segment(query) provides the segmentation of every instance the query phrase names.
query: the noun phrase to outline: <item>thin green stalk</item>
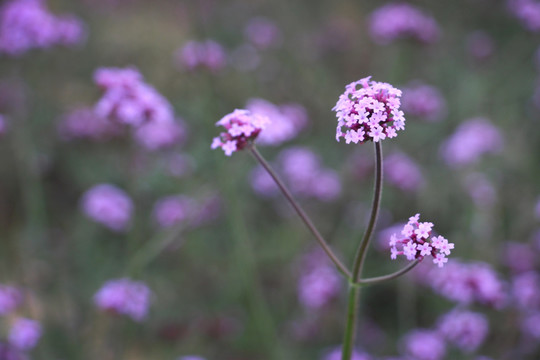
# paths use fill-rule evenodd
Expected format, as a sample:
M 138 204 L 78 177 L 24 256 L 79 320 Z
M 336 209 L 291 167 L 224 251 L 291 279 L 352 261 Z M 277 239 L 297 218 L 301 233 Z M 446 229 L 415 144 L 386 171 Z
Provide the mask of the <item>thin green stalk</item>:
M 391 280 L 399 277 L 405 274 L 411 270 L 419 264 L 420 260 L 416 260 L 411 263 L 402 269 L 390 274 L 371 278 L 361 279 L 352 285 L 357 285 L 361 286 L 366 285 L 370 285 Z
M 259 152 L 253 144 L 250 148 L 251 152 L 256 159 L 269 174 L 278 186 L 285 197 L 314 236 L 328 256 L 343 275 L 349 279 L 351 278 L 351 274 L 345 266 L 334 253 L 326 241 L 317 229 L 309 217 L 295 199 L 282 181 L 274 171 L 269 164 Z
M 380 142 L 375 142 L 375 159 L 376 163 L 374 193 L 370 218 L 366 231 L 360 244 L 354 260 L 351 281 L 353 285 L 349 287 L 349 291 L 347 319 L 347 323 L 344 337 L 342 353 L 342 360 L 350 360 L 353 350 L 356 325 L 356 320 L 358 313 L 359 289 L 355 284 L 359 282 L 361 275 L 368 247 L 377 219 L 380 206 L 380 201 L 382 193 L 382 182 L 383 178 L 382 167 L 382 150 Z

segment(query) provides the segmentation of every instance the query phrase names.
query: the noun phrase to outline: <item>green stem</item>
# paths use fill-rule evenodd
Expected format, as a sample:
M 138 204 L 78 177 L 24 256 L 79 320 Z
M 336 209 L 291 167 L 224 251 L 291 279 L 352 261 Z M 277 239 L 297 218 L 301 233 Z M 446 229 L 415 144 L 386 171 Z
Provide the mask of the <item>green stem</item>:
M 270 175 L 277 185 L 285 197 L 314 236 L 328 256 L 343 275 L 349 279 L 351 278 L 351 274 L 345 266 L 334 253 L 326 241 L 317 229 L 309 217 L 295 199 L 282 181 L 274 171 L 269 164 L 259 152 L 253 144 L 250 148 L 251 152 L 256 159 Z
M 391 280 L 392 280 L 400 276 L 405 274 L 411 270 L 419 264 L 421 260 L 416 260 L 411 263 L 402 269 L 390 274 L 371 278 L 361 279 L 352 285 L 370 285 Z
M 382 167 L 382 150 L 380 142 L 374 142 L 375 148 L 376 174 L 374 189 L 374 193 L 370 218 L 366 231 L 359 246 L 354 260 L 351 281 L 354 284 L 358 283 L 360 279 L 368 247 L 377 219 L 380 206 L 380 201 L 382 193 L 382 182 L 383 178 Z M 350 360 L 353 350 L 356 325 L 356 320 L 358 313 L 359 287 L 350 285 L 349 290 L 347 321 L 343 343 L 342 356 L 342 360 Z

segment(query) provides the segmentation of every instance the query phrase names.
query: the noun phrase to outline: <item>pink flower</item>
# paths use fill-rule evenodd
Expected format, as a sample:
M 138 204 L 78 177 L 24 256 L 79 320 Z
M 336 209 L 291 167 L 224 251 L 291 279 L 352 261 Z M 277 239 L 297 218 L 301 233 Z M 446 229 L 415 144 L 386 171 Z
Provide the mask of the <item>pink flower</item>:
M 110 229 L 116 231 L 125 231 L 128 227 L 133 209 L 133 203 L 127 194 L 122 190 L 110 184 L 99 184 L 86 191 L 82 198 L 82 207 L 85 214 L 95 221 L 104 225 Z
M 399 111 L 401 91 L 386 83 L 370 81 L 371 76 L 346 85 L 346 90 L 340 97 L 336 105 L 333 109 L 336 113 L 338 120 L 338 125 L 336 131 L 336 140 L 339 141 L 341 137 L 345 138 L 346 142 L 362 143 L 370 140 L 376 142 L 383 140 L 387 137 L 396 137 L 396 130 L 403 130 L 405 121 L 403 112 Z
M 216 123 L 217 126 L 223 126 L 226 130 L 226 132 L 222 132 L 219 137 L 214 138 L 211 146 L 212 150 L 221 147 L 227 157 L 235 152 L 244 149 L 246 146 L 254 141 L 262 130 L 271 122 L 265 115 L 254 114 L 247 110 L 242 110 L 236 109 L 235 111 L 227 115 Z
M 146 317 L 150 303 L 151 291 L 143 282 L 133 281 L 126 278 L 110 280 L 104 284 L 100 290 L 94 296 L 94 302 L 100 309 L 128 316 L 137 321 L 141 321 Z
M 42 331 L 41 326 L 39 322 L 34 320 L 24 318 L 20 318 L 15 321 L 10 330 L 9 335 L 9 343 L 18 349 L 27 350 L 34 348 L 38 342 L 41 337 Z
M 442 236 L 433 237 L 430 242 L 429 238 L 434 224 L 430 222 L 419 222 L 419 214 L 417 214 L 410 218 L 408 223 L 403 228 L 401 232 L 402 237 L 401 239 L 394 234 L 391 238 L 390 242 L 391 256 L 391 260 L 396 259 L 398 255 L 403 255 L 409 260 L 421 260 L 426 256 L 431 255 L 435 264 L 441 267 L 449 260 L 445 256 L 450 254 L 450 250 L 454 248 L 454 244 L 449 242 Z

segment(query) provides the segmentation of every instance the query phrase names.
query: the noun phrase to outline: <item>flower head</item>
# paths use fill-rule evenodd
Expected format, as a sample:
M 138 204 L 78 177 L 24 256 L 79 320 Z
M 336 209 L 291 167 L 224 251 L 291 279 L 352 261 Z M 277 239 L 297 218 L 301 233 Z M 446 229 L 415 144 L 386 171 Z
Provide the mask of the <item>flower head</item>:
M 404 130 L 405 119 L 402 111 L 399 111 L 401 91 L 386 83 L 370 81 L 371 76 L 346 85 L 346 90 L 340 97 L 336 105 L 333 109 L 336 113 L 338 120 L 336 135 L 338 142 L 342 136 L 347 143 L 363 143 L 370 140 L 377 142 L 386 138 L 392 138 L 397 136 L 397 130 Z
M 226 130 L 226 132 L 222 132 L 219 137 L 214 138 L 211 147 L 213 149 L 221 147 L 227 156 L 230 156 L 234 152 L 241 150 L 256 139 L 259 134 L 270 122 L 268 117 L 258 114 L 254 114 L 248 110 L 238 109 L 225 116 L 215 124 L 218 126 L 223 126 Z
M 32 348 L 36 345 L 39 340 L 41 336 L 42 331 L 41 326 L 39 322 L 34 320 L 24 318 L 20 318 L 15 321 L 10 330 L 9 335 L 9 343 L 18 349 L 27 350 Z
M 100 309 L 128 316 L 137 321 L 141 321 L 146 317 L 150 303 L 151 291 L 144 283 L 125 278 L 107 281 L 102 287 L 94 296 L 94 302 Z
M 454 310 L 445 315 L 439 320 L 438 329 L 440 334 L 459 348 L 467 352 L 473 352 L 482 344 L 488 333 L 489 329 L 489 324 L 487 318 L 482 314 L 464 310 Z
M 444 341 L 439 334 L 438 335 L 435 331 L 419 329 L 420 330 L 414 330 L 407 335 L 405 337 L 403 341 L 406 353 L 416 360 L 440 360 L 444 358 L 446 351 L 446 347 Z
M 403 255 L 410 261 L 418 259 L 420 260 L 427 256 L 432 255 L 434 263 L 441 267 L 449 260 L 446 257 L 454 247 L 454 243 L 450 243 L 443 236 L 431 237 L 433 223 L 429 222 L 419 222 L 419 214 L 410 218 L 408 223 L 403 228 L 399 237 L 395 234 L 391 236 L 390 244 L 391 254 L 391 259 L 395 259 L 399 255 Z
M 14 287 L 5 285 L 0 285 L 0 315 L 6 315 L 12 312 L 22 303 L 23 299 L 23 295 L 20 290 Z
M 83 195 L 82 202 L 82 208 L 86 215 L 95 221 L 104 225 L 114 231 L 123 231 L 128 227 L 133 209 L 133 203 L 127 194 L 122 190 L 112 185 L 106 184 L 98 184 L 90 189 Z

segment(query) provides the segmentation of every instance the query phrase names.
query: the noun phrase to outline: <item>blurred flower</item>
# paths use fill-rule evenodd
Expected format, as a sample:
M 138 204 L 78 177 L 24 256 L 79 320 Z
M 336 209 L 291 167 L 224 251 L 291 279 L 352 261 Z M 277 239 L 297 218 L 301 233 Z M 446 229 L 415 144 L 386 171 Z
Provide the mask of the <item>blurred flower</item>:
M 21 350 L 16 348 L 8 343 L 0 342 L 0 359 L 5 360 L 27 360 L 29 359 L 27 355 Z
M 187 356 L 183 356 L 178 358 L 177 360 L 206 360 L 205 358 L 198 356 L 193 355 L 189 355 Z
M 86 191 L 82 198 L 82 207 L 85 214 L 95 221 L 104 225 L 110 229 L 116 231 L 124 231 L 128 227 L 133 209 L 133 203 L 127 194 L 122 190 L 110 184 L 98 184 Z
M 154 207 L 153 215 L 157 222 L 162 227 L 171 227 L 189 219 L 191 215 L 193 215 L 195 205 L 193 199 L 182 195 L 175 196 L 169 196 L 158 200 Z
M 416 360 L 441 360 L 445 357 L 446 347 L 443 340 L 435 331 L 419 329 L 420 330 L 414 330 L 404 337 L 403 342 L 406 353 Z
M 3 115 L 0 114 L 0 136 L 5 134 L 7 130 L 7 126 L 6 119 Z
M 426 15 L 416 7 L 406 3 L 391 3 L 383 6 L 374 11 L 370 16 L 369 22 L 370 26 L 369 30 L 372 38 L 376 42 L 380 44 L 387 44 L 397 39 L 404 38 L 412 38 L 420 42 L 428 44 L 436 42 L 439 38 L 439 26 L 433 18 Z
M 66 140 L 82 139 L 103 140 L 120 134 L 121 128 L 116 124 L 96 115 L 92 108 L 77 108 L 65 115 L 62 119 L 58 127 L 58 131 L 61 137 Z
M 424 281 L 437 293 L 453 301 L 463 304 L 471 304 L 475 302 L 485 305 L 497 308 L 501 308 L 505 305 L 507 298 L 504 283 L 500 280 L 498 275 L 489 264 L 479 262 L 465 263 L 454 260 L 446 265 L 443 269 L 429 269 L 425 275 Z
M 523 310 L 540 310 L 540 275 L 534 271 L 530 271 L 514 276 L 512 283 L 512 295 L 516 305 Z
M 174 57 L 177 65 L 182 68 L 192 71 L 202 67 L 212 71 L 220 71 L 226 64 L 226 55 L 222 46 L 218 43 L 212 40 L 207 40 L 203 42 L 189 41 L 180 49 L 176 52 Z
M 404 130 L 405 119 L 402 111 L 399 111 L 401 91 L 386 83 L 370 81 L 371 77 L 367 77 L 346 86 L 346 91 L 340 96 L 336 105 L 333 109 L 336 113 L 338 120 L 338 124 L 336 134 L 336 139 L 338 142 L 342 136 L 348 145 L 351 142 L 356 143 L 363 143 L 370 140 L 377 142 L 386 138 L 392 138 L 397 136 L 397 130 Z M 341 131 L 345 126 L 345 132 Z M 358 85 L 362 85 L 359 90 Z
M 94 296 L 94 302 L 96 306 L 103 310 L 119 314 L 126 315 L 137 321 L 141 321 L 146 317 L 150 303 L 151 291 L 143 282 L 135 281 L 125 278 L 108 280 Z
M 297 136 L 300 131 L 307 125 L 308 120 L 305 108 L 298 104 L 275 105 L 268 101 L 261 99 L 249 99 L 245 108 L 255 114 L 265 116 L 271 119 L 271 126 L 268 126 L 258 137 L 257 143 L 263 145 L 279 145 L 284 142 L 292 139 Z
M 185 138 L 187 132 L 184 124 L 179 118 L 178 120 L 149 122 L 143 124 L 136 129 L 135 136 L 136 141 L 147 149 L 153 151 L 169 147 L 177 143 L 182 139 Z
M 161 123 L 174 123 L 174 115 L 172 107 L 168 101 L 152 87 L 144 82 L 142 76 L 136 68 L 100 68 L 94 74 L 94 81 L 104 92 L 102 97 L 95 106 L 95 111 L 98 116 L 115 121 L 121 124 L 133 125 L 137 127 L 146 123 L 152 122 Z
M 270 124 L 272 121 L 265 116 L 258 114 L 254 114 L 247 110 L 241 110 L 237 109 L 225 116 L 215 124 L 218 126 L 223 126 L 227 131 L 221 133 L 219 137 L 214 138 L 211 147 L 213 149 L 220 147 L 222 148 L 226 156 L 230 156 L 234 152 L 241 150 L 256 139 L 260 132 Z
M 477 207 L 482 207 L 486 208 L 492 206 L 496 200 L 497 196 L 497 191 L 491 183 L 483 173 L 468 173 L 464 179 L 463 184 L 469 195 L 472 199 Z
M 259 48 L 264 49 L 274 46 L 278 46 L 281 41 L 281 32 L 274 22 L 266 18 L 262 17 L 255 17 L 250 20 L 244 29 L 244 33 L 248 40 Z
M 484 342 L 489 330 L 489 324 L 486 316 L 482 314 L 464 310 L 453 310 L 438 320 L 438 330 L 440 334 L 450 342 L 462 350 L 468 352 L 473 352 Z
M 540 31 L 540 2 L 533 0 L 508 0 L 508 6 L 511 12 L 519 19 L 528 30 L 535 32 Z
M 392 235 L 389 242 L 391 249 L 391 259 L 396 259 L 398 255 L 403 255 L 410 261 L 418 259 L 421 260 L 426 256 L 431 255 L 434 263 L 441 267 L 448 262 L 446 256 L 450 255 L 452 249 L 454 249 L 454 244 L 448 242 L 448 240 L 441 236 L 433 237 L 429 239 L 432 231 L 433 223 L 429 222 L 419 222 L 420 213 L 414 216 L 409 218 L 408 222 L 403 228 L 401 232 L 401 236 Z M 397 250 L 399 245 L 402 250 Z
M 514 272 L 518 273 L 533 270 L 536 262 L 537 254 L 535 254 L 534 250 L 529 244 L 509 241 L 503 244 L 503 263 L 508 267 Z
M 535 339 L 540 339 L 540 312 L 536 311 L 538 312 L 533 312 L 527 313 L 523 316 L 521 324 L 521 328 L 522 332 L 531 337 Z
M 446 112 L 446 102 L 439 90 L 435 87 L 417 81 L 412 83 L 403 89 L 402 103 L 403 111 L 409 115 L 415 116 L 431 122 L 440 121 L 444 116 Z
M 452 136 L 441 145 L 440 152 L 447 165 L 454 168 L 472 164 L 477 162 L 484 153 L 497 153 L 503 148 L 503 139 L 498 129 L 485 118 L 474 118 L 466 121 L 459 126 Z
M 342 350 L 340 346 L 329 352 L 324 356 L 323 356 L 322 360 L 341 360 L 342 358 Z M 373 359 L 372 357 L 367 354 L 366 353 L 355 350 L 353 350 L 350 360 L 369 360 Z
M 28 350 L 34 348 L 38 342 L 42 334 L 42 330 L 41 326 L 39 322 L 34 320 L 23 318 L 17 318 L 13 324 L 10 329 L 9 336 L 9 343 L 15 347 L 22 350 Z
M 309 198 L 309 197 L 316 198 L 323 201 L 330 201 L 335 199 L 341 192 L 341 183 L 339 177 L 335 171 L 322 167 L 320 158 L 312 151 L 303 147 L 292 147 L 281 152 L 278 156 L 276 163 L 276 169 L 283 177 L 285 182 L 289 187 L 292 193 L 298 196 Z M 278 193 L 278 189 L 270 175 L 259 165 L 251 172 L 251 184 L 254 191 L 263 196 L 268 197 L 274 196 Z
M 3 53 L 14 56 L 19 56 L 34 48 L 45 49 L 57 45 L 71 46 L 83 42 L 86 37 L 86 31 L 82 22 L 77 18 L 73 16 L 56 16 L 49 12 L 45 4 L 45 0 L 10 0 L 1 5 L 0 10 L 0 54 Z
M 341 279 L 335 268 L 327 259 L 326 255 L 317 249 L 305 255 L 302 260 L 301 273 L 298 283 L 298 297 L 300 302 L 305 308 L 313 310 L 320 309 L 326 305 L 339 294 Z
M 384 168 L 385 180 L 403 191 L 418 191 L 424 184 L 424 180 L 419 166 L 413 160 L 403 153 L 394 153 L 386 157 L 384 164 Z
M 493 38 L 486 32 L 482 30 L 474 31 L 467 35 L 466 40 L 466 48 L 469 55 L 473 58 L 478 61 L 484 61 L 491 57 L 495 50 L 495 46 Z
M 23 296 L 20 290 L 14 287 L 5 285 L 0 285 L 0 315 L 6 315 L 12 312 L 21 304 L 23 300 Z

